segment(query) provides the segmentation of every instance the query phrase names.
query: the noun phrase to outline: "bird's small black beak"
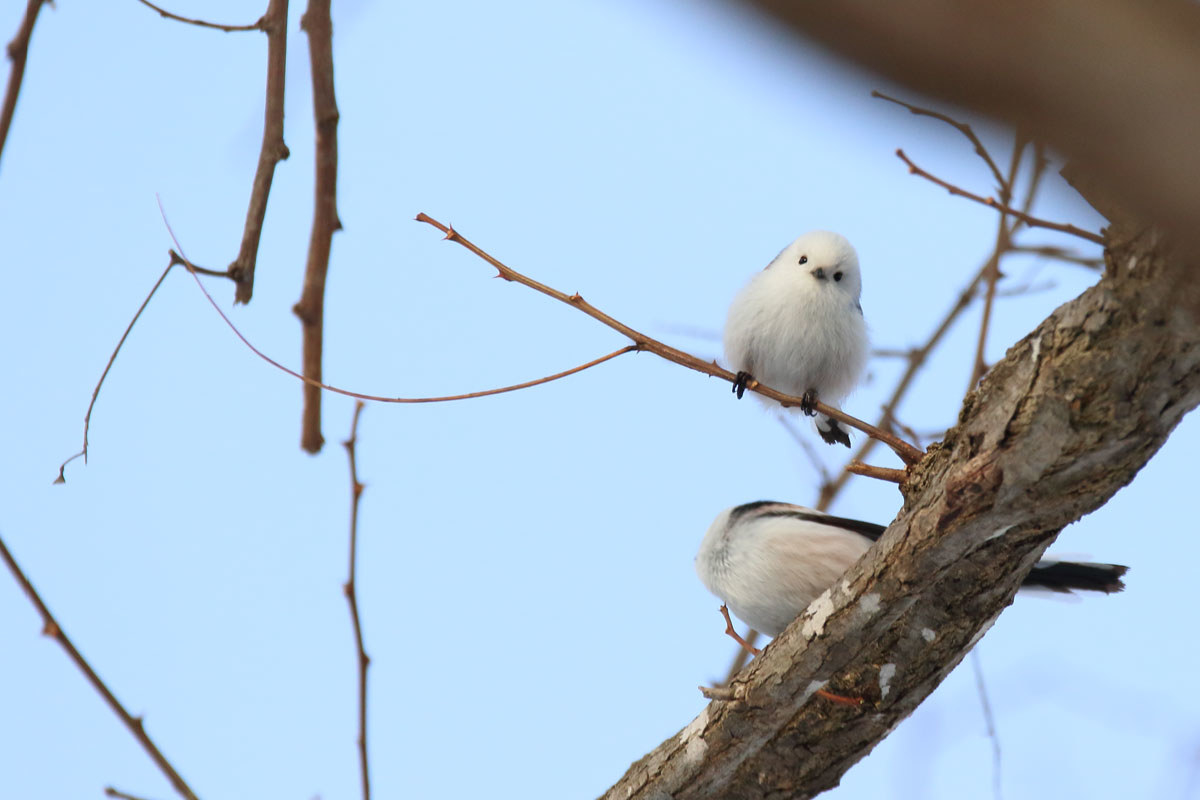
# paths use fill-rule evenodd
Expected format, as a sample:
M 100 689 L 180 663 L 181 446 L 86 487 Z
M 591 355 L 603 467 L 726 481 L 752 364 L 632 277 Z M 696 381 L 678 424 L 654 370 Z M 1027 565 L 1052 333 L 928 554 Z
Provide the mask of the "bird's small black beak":
M 814 277 L 819 280 L 826 280 L 826 275 L 825 271 L 821 266 L 811 271 L 811 273 Z

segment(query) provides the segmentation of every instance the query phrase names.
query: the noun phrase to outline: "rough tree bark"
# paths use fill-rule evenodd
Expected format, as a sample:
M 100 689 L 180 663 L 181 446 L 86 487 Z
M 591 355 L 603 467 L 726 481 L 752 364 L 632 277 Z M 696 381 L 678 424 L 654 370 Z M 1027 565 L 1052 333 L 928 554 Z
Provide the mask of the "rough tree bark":
M 1011 602 L 1020 582 L 1062 527 L 1104 504 L 1150 459 L 1185 413 L 1200 403 L 1200 312 L 1180 303 L 1172 290 L 1191 265 L 1170 258 L 1153 230 L 1127 223 L 1107 230 L 1108 269 L 1099 284 L 1060 308 L 1008 352 L 966 399 L 958 423 L 915 469 L 902 488 L 906 503 L 880 542 L 835 588 L 821 597 L 731 684 L 732 699 L 713 701 L 692 723 L 632 766 L 605 798 L 809 797 L 829 788 L 933 691 Z M 860 708 L 837 705 L 813 694 L 818 688 L 866 700 Z

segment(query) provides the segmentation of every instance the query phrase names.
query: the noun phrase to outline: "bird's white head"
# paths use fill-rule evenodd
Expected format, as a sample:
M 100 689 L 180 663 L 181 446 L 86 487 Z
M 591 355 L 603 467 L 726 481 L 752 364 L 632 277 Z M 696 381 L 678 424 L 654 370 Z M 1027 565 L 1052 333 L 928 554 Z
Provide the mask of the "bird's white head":
M 827 231 L 812 231 L 799 237 L 786 247 L 768 266 L 768 270 L 786 270 L 790 273 L 804 275 L 814 291 L 834 291 L 845 292 L 857 306 L 861 295 L 861 276 L 856 252 L 847 239 L 839 234 Z

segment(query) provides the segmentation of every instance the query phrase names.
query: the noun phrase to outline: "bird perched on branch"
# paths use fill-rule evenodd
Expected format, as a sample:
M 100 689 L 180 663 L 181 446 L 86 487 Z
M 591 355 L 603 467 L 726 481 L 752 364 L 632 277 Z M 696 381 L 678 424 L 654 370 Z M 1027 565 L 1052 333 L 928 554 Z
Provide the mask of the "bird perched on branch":
M 754 630 L 775 637 L 864 554 L 886 529 L 883 525 L 828 515 L 802 506 L 772 501 L 757 501 L 721 511 L 706 533 L 694 564 L 703 584 Z M 1058 562 L 1046 559 L 1036 565 L 1021 585 L 1068 593 L 1078 590 L 1111 593 L 1121 591 L 1127 567 L 1109 564 Z M 727 631 L 748 649 L 752 649 L 733 632 L 731 623 Z
M 868 338 L 860 302 L 861 278 L 857 253 L 842 235 L 825 231 L 814 231 L 798 237 L 740 291 L 731 304 L 724 331 L 724 348 L 727 361 L 738 376 L 733 388 L 739 399 L 753 381 L 805 400 L 800 409 L 812 417 L 817 400 L 837 406 L 856 385 L 867 361 Z M 840 443 L 850 447 L 849 434 L 834 420 L 819 414 L 815 422 L 819 434 L 829 444 Z

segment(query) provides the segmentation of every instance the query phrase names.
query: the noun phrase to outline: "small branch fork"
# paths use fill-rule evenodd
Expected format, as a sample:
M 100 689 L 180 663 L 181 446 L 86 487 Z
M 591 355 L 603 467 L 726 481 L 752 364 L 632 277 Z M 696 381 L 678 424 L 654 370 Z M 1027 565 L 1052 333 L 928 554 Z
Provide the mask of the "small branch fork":
M 268 201 L 276 165 L 290 156 L 283 134 L 287 39 L 288 0 L 269 0 L 267 10 L 255 23 L 248 25 L 225 25 L 182 16 L 169 11 L 147 0 L 137 0 L 167 19 L 191 25 L 228 32 L 259 30 L 267 35 L 268 45 L 263 137 L 247 209 L 242 238 L 236 258 L 224 272 L 209 271 L 205 273 L 230 278 L 235 284 L 235 303 L 248 303 L 252 296 L 258 253 Z
M 360 399 L 355 405 L 349 438 L 343 443 L 348 455 L 351 487 L 351 510 L 350 517 L 348 578 L 343 589 L 349 605 L 354 631 L 358 668 L 358 733 L 357 744 L 359 750 L 363 800 L 370 800 L 369 763 L 367 741 L 367 675 L 370 659 L 365 650 L 356 590 L 358 527 L 358 516 L 360 501 L 364 486 L 358 479 L 356 456 L 357 431 L 360 415 L 365 404 Z
M 1003 197 L 1006 188 L 1010 185 L 987 149 L 969 124 L 957 120 L 943 113 L 917 106 L 885 94 L 873 89 L 870 96 L 907 108 L 913 115 L 929 117 L 943 122 L 955 128 L 967 138 L 974 147 L 976 153 L 985 163 L 990 170 Z
M 47 0 L 28 0 L 25 13 L 16 33 L 6 48 L 8 58 L 11 62 L 11 67 L 3 102 L 0 106 L 0 155 L 2 155 L 15 110 L 26 66 L 29 44 L 38 13 Z
M 1105 239 L 1098 234 L 1082 229 L 1070 224 L 1057 223 L 1041 219 L 1011 207 L 991 197 L 984 197 L 964 189 L 935 176 L 916 165 L 902 150 L 898 149 L 895 154 L 909 167 L 910 173 L 923 178 L 944 188 L 951 194 L 965 198 L 1013 216 L 1031 227 L 1043 228 L 1073 235 L 1094 243 L 1104 245 Z
M 443 232 L 446 239 L 461 245 L 497 269 L 500 278 L 523 285 L 573 307 L 633 340 L 638 348 L 690 369 L 734 383 L 737 379 L 734 373 L 670 346 L 631 328 L 589 304 L 578 294 L 568 295 L 530 278 L 505 265 L 450 227 L 421 212 L 415 220 L 429 224 Z M 887 444 L 909 466 L 919 462 L 924 455 L 921 450 L 888 432 L 817 401 L 814 405 L 816 411 L 837 420 Z M 785 406 L 802 406 L 802 398 L 788 395 L 753 381 L 747 388 L 779 402 Z
M 84 675 L 93 688 L 98 692 L 170 782 L 178 794 L 187 800 L 197 800 L 196 795 L 147 734 L 141 717 L 131 715 L 119 701 L 70 640 L 49 610 L 31 582 L 18 565 L 2 538 L 0 538 L 0 556 L 43 620 L 43 634 L 56 640 L 66 652 L 69 658 Z

